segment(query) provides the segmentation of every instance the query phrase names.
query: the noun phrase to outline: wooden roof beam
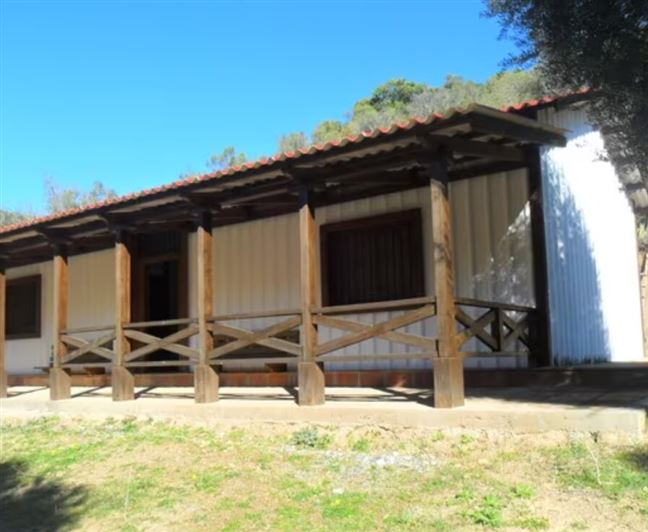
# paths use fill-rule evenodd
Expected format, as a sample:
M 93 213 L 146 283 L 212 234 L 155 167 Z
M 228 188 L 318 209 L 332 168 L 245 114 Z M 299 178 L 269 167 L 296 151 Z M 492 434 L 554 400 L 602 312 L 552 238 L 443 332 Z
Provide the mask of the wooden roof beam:
M 518 148 L 487 142 L 483 142 L 463 138 L 456 136 L 451 137 L 431 134 L 429 135 L 420 135 L 418 139 L 421 146 L 432 151 L 437 151 L 440 149 L 445 148 L 457 154 L 480 157 L 486 157 L 505 161 L 522 162 L 526 160 L 526 155 L 524 151 Z
M 471 129 L 476 132 L 515 139 L 521 142 L 557 146 L 566 146 L 566 140 L 562 129 L 538 122 L 532 119 L 510 114 L 506 114 L 487 108 L 480 108 L 478 112 L 471 114 L 470 119 Z
M 72 240 L 71 233 L 67 230 L 57 229 L 43 228 L 39 228 L 36 232 L 50 244 L 56 246 L 67 245 L 71 244 Z

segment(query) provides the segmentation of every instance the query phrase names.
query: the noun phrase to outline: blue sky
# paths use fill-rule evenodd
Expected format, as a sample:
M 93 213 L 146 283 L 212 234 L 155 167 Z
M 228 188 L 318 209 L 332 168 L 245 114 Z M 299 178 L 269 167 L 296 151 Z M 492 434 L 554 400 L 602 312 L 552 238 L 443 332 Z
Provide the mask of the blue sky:
M 175 180 L 184 172 L 204 172 L 207 158 L 231 144 L 253 157 L 274 153 L 281 134 L 302 130 L 308 132 L 322 119 L 343 118 L 353 103 L 390 78 L 402 77 L 438 85 L 451 72 L 480 82 L 500 70 L 500 62 L 513 50 L 510 41 L 500 40 L 496 21 L 481 18 L 482 1 L 317 2 L 114 1 L 22 1 L 0 0 L 0 204 L 2 208 L 44 211 L 43 179 L 48 175 L 61 185 L 86 188 L 99 179 L 121 194 Z

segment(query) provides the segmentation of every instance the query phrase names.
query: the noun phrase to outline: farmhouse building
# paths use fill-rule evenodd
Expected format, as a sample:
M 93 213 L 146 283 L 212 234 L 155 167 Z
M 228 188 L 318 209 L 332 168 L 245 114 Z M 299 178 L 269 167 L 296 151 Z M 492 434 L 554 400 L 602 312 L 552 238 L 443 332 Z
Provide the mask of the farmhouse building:
M 538 100 L 500 110 L 478 105 L 420 119 L 195 178 L 0 229 L 0 394 L 6 394 L 7 377 L 48 371 L 52 400 L 70 397 L 70 384 L 83 371 L 109 374 L 115 400 L 133 399 L 135 382 L 142 374 L 153 380 L 171 373 L 192 376 L 198 403 L 218 399 L 220 377 L 229 372 L 269 372 L 279 380 L 287 374 L 296 379 L 300 405 L 322 404 L 328 375 L 347 370 L 402 370 L 412 374 L 433 374 L 435 406 L 450 407 L 464 404 L 463 368 L 480 368 L 494 372 L 517 368 L 644 360 L 634 215 L 618 175 L 605 157 L 601 135 L 587 120 L 588 92 L 568 96 Z

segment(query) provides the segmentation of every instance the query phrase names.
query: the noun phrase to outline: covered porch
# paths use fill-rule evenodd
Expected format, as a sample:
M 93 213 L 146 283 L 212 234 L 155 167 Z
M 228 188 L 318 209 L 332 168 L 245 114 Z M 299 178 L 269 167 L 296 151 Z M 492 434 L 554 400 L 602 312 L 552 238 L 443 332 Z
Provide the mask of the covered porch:
M 563 145 L 563 131 L 534 120 L 477 105 L 442 117 L 435 116 L 295 153 L 290 153 L 56 216 L 0 232 L 2 267 L 0 277 L 0 309 L 5 310 L 6 271 L 51 260 L 51 314 L 49 320 L 52 354 L 48 369 L 51 400 L 69 399 L 75 371 L 109 370 L 113 401 L 134 400 L 136 375 L 174 369 L 191 370 L 196 403 L 218 401 L 220 375 L 229 369 L 259 368 L 296 374 L 298 405 L 324 404 L 327 369 L 350 363 L 421 361 L 420 370 L 433 372 L 433 405 L 452 408 L 464 404 L 464 360 L 473 357 L 523 357 L 530 367 L 550 364 L 545 252 L 539 150 L 541 145 Z M 500 172 L 517 172 L 527 183 L 531 244 L 534 305 L 456 296 L 453 219 L 449 190 L 450 184 Z M 292 235 L 268 241 L 267 263 L 294 252 L 297 271 L 287 271 L 284 288 L 272 283 L 276 292 L 296 294 L 283 299 L 292 304 L 256 310 L 259 294 L 240 283 L 233 290 L 250 292 L 249 307 L 218 313 L 229 282 L 216 265 L 226 246 L 218 240 L 219 228 L 256 221 L 260 222 L 283 218 Z M 405 216 L 412 208 L 389 213 L 393 218 L 379 220 L 383 227 L 397 228 L 387 237 L 354 240 L 346 237 L 353 228 L 340 222 L 324 224 L 316 218 L 320 210 L 399 193 L 425 195 L 425 207 Z M 86 292 L 109 286 L 113 319 L 106 323 L 70 325 L 70 286 L 76 282 L 70 264 L 75 257 L 112 249 L 112 273 L 80 271 Z M 0 394 L 7 395 L 5 317 L 0 315 Z M 343 256 L 362 262 L 359 277 L 333 282 L 332 271 L 356 269 Z M 357 257 L 388 257 L 394 254 L 406 259 L 391 263 L 387 273 Z M 360 220 L 360 230 L 372 236 L 376 220 L 358 210 L 350 219 Z M 388 349 L 353 352 L 350 348 L 369 340 Z M 366 275 L 378 280 L 366 289 L 357 289 Z M 379 295 L 402 293 L 415 297 L 381 299 Z M 249 246 L 257 243 L 234 238 L 236 246 Z M 385 287 L 384 279 L 408 280 Z M 349 293 L 363 302 L 345 301 Z M 357 253 L 358 242 L 370 247 Z M 425 245 L 417 246 L 416 233 Z M 169 306 L 169 314 L 157 312 Z

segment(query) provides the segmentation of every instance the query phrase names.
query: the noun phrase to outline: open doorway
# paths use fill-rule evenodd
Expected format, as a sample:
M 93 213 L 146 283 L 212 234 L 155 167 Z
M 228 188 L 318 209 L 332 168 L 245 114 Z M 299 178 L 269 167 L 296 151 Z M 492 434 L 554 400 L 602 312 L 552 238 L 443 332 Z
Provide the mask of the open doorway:
M 169 260 L 164 260 L 149 262 L 144 265 L 145 301 L 145 321 L 162 321 L 180 318 L 179 297 L 179 278 L 178 274 L 179 268 L 179 259 Z M 160 337 L 168 336 L 174 332 L 175 328 L 167 326 L 149 328 L 148 333 Z
M 188 289 L 186 234 L 177 232 L 165 232 L 139 236 L 135 252 L 133 274 L 133 322 L 160 322 L 188 317 L 187 293 Z M 142 331 L 160 338 L 168 336 L 179 330 L 179 326 L 162 324 L 148 327 Z M 147 361 L 178 360 L 179 356 L 162 349 L 148 355 L 142 359 Z M 147 371 L 176 371 L 178 367 L 170 366 L 161 368 L 147 368 Z

